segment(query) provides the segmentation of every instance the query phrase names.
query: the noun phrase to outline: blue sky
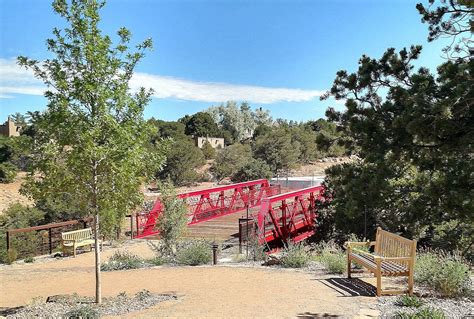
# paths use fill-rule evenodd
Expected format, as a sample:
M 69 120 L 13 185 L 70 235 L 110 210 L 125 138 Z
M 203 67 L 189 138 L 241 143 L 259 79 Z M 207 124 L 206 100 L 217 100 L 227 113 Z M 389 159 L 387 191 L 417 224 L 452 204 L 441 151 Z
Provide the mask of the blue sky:
M 251 1 L 209 0 L 205 1 L 110 0 L 101 12 L 102 18 L 101 26 L 104 33 L 113 34 L 123 25 L 131 30 L 135 44 L 149 37 L 153 38 L 154 48 L 137 67 L 137 75 L 132 86 L 152 86 L 157 93 L 145 111 L 145 115 L 172 121 L 186 114 L 191 114 L 227 100 L 246 100 L 254 107 L 262 107 L 270 110 L 274 118 L 283 118 L 301 121 L 323 117 L 327 106 L 344 107 L 332 101 L 319 101 L 318 96 L 330 87 L 337 71 L 341 69 L 356 70 L 358 58 L 363 54 L 378 58 L 389 47 L 401 48 L 413 44 L 421 44 L 425 48 L 417 65 L 433 68 L 442 62 L 441 53 L 442 42 L 427 43 L 427 26 L 421 23 L 415 7 L 417 1 L 403 0 L 335 0 L 319 1 L 283 0 L 277 1 L 261 0 Z M 33 80 L 30 74 L 15 67 L 15 56 L 23 55 L 40 60 L 49 57 L 44 41 L 50 37 L 52 28 L 63 26 L 63 20 L 52 12 L 50 0 L 0 0 L 0 122 L 11 113 L 45 109 L 46 101 L 41 95 L 41 84 Z

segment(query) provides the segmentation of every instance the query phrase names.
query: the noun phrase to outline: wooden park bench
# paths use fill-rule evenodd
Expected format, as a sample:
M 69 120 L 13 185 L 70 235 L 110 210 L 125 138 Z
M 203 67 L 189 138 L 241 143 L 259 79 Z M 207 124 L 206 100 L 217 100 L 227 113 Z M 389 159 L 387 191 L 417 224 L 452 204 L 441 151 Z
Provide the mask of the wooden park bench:
M 68 249 L 72 248 L 73 250 L 74 257 L 76 257 L 76 248 L 83 246 L 90 246 L 90 250 L 92 250 L 92 244 L 94 244 L 94 240 L 93 233 L 91 228 L 87 228 L 83 229 L 73 231 L 65 232 L 61 233 L 62 241 L 62 250 L 64 255 Z
M 385 231 L 378 227 L 376 234 L 376 240 L 372 242 L 346 242 L 347 249 L 348 273 L 348 278 L 351 278 L 351 262 L 354 262 L 366 268 L 377 277 L 377 296 L 384 294 L 397 294 L 404 293 L 413 294 L 414 278 L 413 280 L 416 249 L 416 240 L 410 240 L 395 234 Z M 408 290 L 382 290 L 381 276 L 408 276 Z M 374 254 L 358 248 L 374 246 Z

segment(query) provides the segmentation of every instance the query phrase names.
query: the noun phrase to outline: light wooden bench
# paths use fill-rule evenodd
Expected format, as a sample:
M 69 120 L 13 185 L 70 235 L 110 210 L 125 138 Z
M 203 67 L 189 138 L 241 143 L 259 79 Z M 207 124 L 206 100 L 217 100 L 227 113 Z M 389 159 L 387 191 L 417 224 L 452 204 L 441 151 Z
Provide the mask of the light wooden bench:
M 384 294 L 397 294 L 404 293 L 413 294 L 414 278 L 413 280 L 416 249 L 416 240 L 410 240 L 395 234 L 385 231 L 378 227 L 376 234 L 376 240 L 372 242 L 346 242 L 347 249 L 348 273 L 348 278 L 351 278 L 351 261 L 366 268 L 377 277 L 377 296 Z M 408 276 L 408 290 L 382 290 L 381 276 Z M 369 247 L 374 246 L 374 253 L 370 253 L 359 248 L 364 246 Z
M 63 253 L 66 253 L 68 249 L 72 248 L 73 250 L 74 257 L 76 257 L 76 248 L 83 246 L 90 246 L 90 250 L 92 250 L 92 244 L 94 244 L 94 240 L 93 233 L 91 228 L 82 229 L 73 231 L 65 232 L 61 234 L 62 240 L 62 249 Z

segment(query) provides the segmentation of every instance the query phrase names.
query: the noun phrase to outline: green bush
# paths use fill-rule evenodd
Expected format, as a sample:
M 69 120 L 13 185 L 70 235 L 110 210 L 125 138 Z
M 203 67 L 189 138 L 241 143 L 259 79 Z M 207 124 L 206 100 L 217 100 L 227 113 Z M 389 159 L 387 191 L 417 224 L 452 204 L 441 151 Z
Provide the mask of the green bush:
M 347 264 L 346 256 L 341 249 L 334 242 L 330 241 L 331 242 L 323 243 L 319 244 L 316 248 L 316 252 L 317 254 L 315 260 L 321 263 L 326 269 L 330 273 L 337 273 L 339 274 L 344 272 Z
M 91 305 L 84 305 L 79 308 L 72 310 L 65 314 L 65 318 L 74 319 L 93 319 L 100 318 L 98 311 L 90 306 Z
M 207 140 L 206 140 L 203 145 L 201 150 L 206 160 L 207 159 L 214 159 L 216 156 L 216 151 Z
M 272 176 L 272 172 L 269 165 L 264 161 L 260 159 L 252 159 L 244 164 L 232 175 L 231 180 L 234 182 L 242 182 L 251 180 L 264 179 L 262 178 L 268 179 Z
M 421 309 L 414 313 L 401 312 L 397 312 L 394 318 L 401 319 L 445 319 L 446 317 L 442 311 L 433 308 L 427 307 L 429 308 L 425 308 Z
M 161 256 L 156 256 L 156 257 L 149 259 L 145 260 L 146 263 L 155 266 L 159 266 L 165 264 L 167 261 L 167 259 Z
M 0 163 L 0 183 L 10 183 L 14 181 L 17 174 L 18 170 L 16 166 L 10 163 L 6 162 L 2 163 Z
M 180 244 L 177 251 L 176 258 L 177 263 L 183 265 L 188 265 L 193 266 L 205 264 L 209 264 L 212 259 L 212 254 L 211 245 L 208 241 L 202 240 L 194 240 L 190 241 L 187 241 Z
M 416 283 L 431 289 L 438 294 L 445 297 L 457 297 L 472 294 L 470 275 L 470 268 L 468 264 L 462 260 L 459 256 L 439 251 L 435 253 L 434 252 L 420 253 L 417 257 L 414 277 Z
M 307 251 L 305 251 L 303 244 L 292 244 L 284 249 L 282 258 L 281 259 L 281 263 L 283 267 L 292 268 L 302 268 L 308 265 L 310 260 L 310 256 Z
M 34 257 L 30 256 L 29 256 L 25 258 L 24 261 L 26 263 L 33 263 L 35 261 Z
M 417 308 L 421 307 L 424 303 L 421 299 L 415 296 L 402 295 L 404 296 L 400 296 L 397 300 L 396 303 L 398 306 L 409 307 L 413 307 Z
M 136 269 L 141 268 L 146 266 L 145 261 L 139 257 L 126 251 L 116 251 L 110 258 L 107 262 L 101 264 L 101 271 L 113 271 L 117 270 Z

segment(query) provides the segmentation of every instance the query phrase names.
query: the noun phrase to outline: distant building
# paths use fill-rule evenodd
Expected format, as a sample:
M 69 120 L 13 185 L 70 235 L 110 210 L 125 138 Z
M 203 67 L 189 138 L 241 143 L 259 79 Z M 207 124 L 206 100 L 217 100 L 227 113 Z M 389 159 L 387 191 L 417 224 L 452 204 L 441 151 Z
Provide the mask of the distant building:
M 195 137 L 195 144 L 198 148 L 202 148 L 204 144 L 206 141 L 210 143 L 210 145 L 214 148 L 224 148 L 224 138 L 204 137 Z
M 20 136 L 20 134 L 21 126 L 17 126 L 8 116 L 8 119 L 4 124 L 0 125 L 0 135 L 9 137 L 16 136 Z

